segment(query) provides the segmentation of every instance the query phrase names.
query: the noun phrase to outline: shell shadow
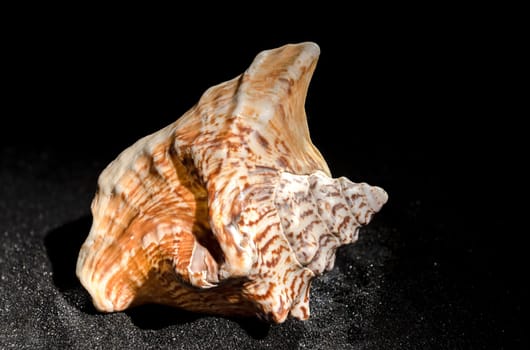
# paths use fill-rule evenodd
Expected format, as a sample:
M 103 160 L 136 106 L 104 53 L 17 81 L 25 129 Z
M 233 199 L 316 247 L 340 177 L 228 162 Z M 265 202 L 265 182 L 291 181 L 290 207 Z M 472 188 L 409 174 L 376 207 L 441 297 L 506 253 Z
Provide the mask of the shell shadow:
M 53 269 L 53 283 L 62 291 L 78 287 L 80 284 L 75 273 L 76 264 L 79 251 L 90 229 L 91 223 L 91 217 L 88 215 L 85 216 L 63 225 L 51 231 L 45 236 L 44 241 L 47 253 Z
M 48 232 L 43 240 L 53 273 L 53 283 L 69 303 L 83 312 L 89 314 L 97 314 L 98 312 L 92 304 L 90 296 L 80 283 L 75 272 L 79 251 L 91 227 L 92 219 L 91 215 L 85 215 Z M 201 318 L 211 317 L 207 315 L 193 313 L 163 305 L 148 304 L 132 308 L 124 311 L 138 328 L 156 330 L 175 325 L 193 322 Z M 252 338 L 259 339 L 266 337 L 270 329 L 270 325 L 255 318 L 229 318 L 225 319 L 235 322 Z
M 217 317 L 237 323 L 249 336 L 255 339 L 263 339 L 268 335 L 271 325 L 257 318 L 247 317 L 249 318 L 228 317 L 216 316 L 194 313 L 164 305 L 152 304 L 147 304 L 134 307 L 125 311 L 135 325 L 142 329 L 156 330 L 165 328 L 177 324 L 190 323 L 203 318 Z
M 90 229 L 91 223 L 91 215 L 86 215 L 65 224 L 48 232 L 44 238 L 44 243 L 49 260 L 51 264 L 53 275 L 53 283 L 69 303 L 82 311 L 86 313 L 93 314 L 97 312 L 91 302 L 88 294 L 81 285 L 75 273 L 77 258 L 80 249 Z

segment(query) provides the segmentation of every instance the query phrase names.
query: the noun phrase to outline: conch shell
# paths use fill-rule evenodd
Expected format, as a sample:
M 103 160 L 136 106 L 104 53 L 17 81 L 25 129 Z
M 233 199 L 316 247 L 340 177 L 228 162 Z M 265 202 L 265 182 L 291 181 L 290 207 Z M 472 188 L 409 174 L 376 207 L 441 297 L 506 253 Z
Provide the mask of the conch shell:
M 352 182 L 345 178 L 331 178 L 327 164 L 310 139 L 304 106 L 308 86 L 320 52 L 314 42 L 287 45 L 260 53 L 242 75 L 207 90 L 198 103 L 174 123 L 138 141 L 119 155 L 100 175 L 97 193 L 92 204 L 93 224 L 79 255 L 76 272 L 82 284 L 89 292 L 97 309 L 107 312 L 118 311 L 144 303 L 161 303 L 201 313 L 259 317 L 277 323 L 283 322 L 288 315 L 304 320 L 309 317 L 309 289 L 312 278 L 333 267 L 336 248 L 357 241 L 359 227 L 366 224 L 388 199 L 382 188 Z

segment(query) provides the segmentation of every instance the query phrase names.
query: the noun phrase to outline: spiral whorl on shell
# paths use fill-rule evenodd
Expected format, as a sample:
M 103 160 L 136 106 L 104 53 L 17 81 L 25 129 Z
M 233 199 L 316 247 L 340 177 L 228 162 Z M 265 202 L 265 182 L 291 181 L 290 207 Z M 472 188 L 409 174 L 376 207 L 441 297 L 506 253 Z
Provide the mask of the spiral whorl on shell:
M 333 267 L 336 249 L 357 239 L 359 227 L 366 224 L 388 199 L 382 188 L 352 182 L 345 178 L 332 179 L 325 161 L 310 139 L 304 106 L 307 89 L 319 55 L 319 47 L 313 43 L 300 43 L 261 52 L 242 75 L 207 90 L 196 105 L 174 123 L 155 133 L 141 139 L 120 154 L 100 175 L 97 193 L 92 203 L 93 225 L 78 257 L 77 276 L 90 294 L 97 309 L 108 312 L 121 310 L 144 303 L 160 303 L 202 313 L 248 316 L 255 315 L 274 322 L 283 322 L 288 315 L 301 319 L 309 318 L 309 285 L 314 277 Z

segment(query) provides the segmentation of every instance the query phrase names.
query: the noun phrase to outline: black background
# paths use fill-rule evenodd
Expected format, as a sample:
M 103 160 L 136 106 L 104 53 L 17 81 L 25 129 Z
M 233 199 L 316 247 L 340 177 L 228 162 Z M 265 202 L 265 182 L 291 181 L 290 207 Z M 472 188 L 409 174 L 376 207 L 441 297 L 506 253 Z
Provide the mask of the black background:
M 390 290 L 388 304 L 396 303 L 398 310 L 419 310 L 422 317 L 429 315 L 428 325 L 416 331 L 408 346 L 449 344 L 454 347 L 498 347 L 509 344 L 523 345 L 526 341 L 522 333 L 522 298 L 528 291 L 521 285 L 524 248 L 516 201 L 523 194 L 518 155 L 524 140 L 514 122 L 513 101 L 519 98 L 508 79 L 513 77 L 512 45 L 496 15 L 482 16 L 480 9 L 414 9 L 387 10 L 355 11 L 335 8 L 332 16 L 316 11 L 310 15 L 273 10 L 269 17 L 257 18 L 253 14 L 205 17 L 200 9 L 171 11 L 164 16 L 137 13 L 75 10 L 67 16 L 50 9 L 19 13 L 6 27 L 3 46 L 4 106 L 1 144 L 3 188 L 0 198 L 3 204 L 4 247 L 16 245 L 24 236 L 24 229 L 15 234 L 13 220 L 24 216 L 25 206 L 10 204 L 34 200 L 60 207 L 64 204 L 52 200 L 61 195 L 30 193 L 34 183 L 70 181 L 68 176 L 77 176 L 89 195 L 94 192 L 97 175 L 118 153 L 139 138 L 166 126 L 197 102 L 204 89 L 242 74 L 259 51 L 299 41 L 314 41 L 321 46 L 321 55 L 310 88 L 306 106 L 312 139 L 328 161 L 333 174 L 385 187 L 391 200 L 377 218 L 377 224 L 392 233 L 382 238 L 393 256 L 387 271 L 397 290 L 394 296 Z M 5 249 L 3 270 L 23 261 L 29 252 Z M 405 320 L 390 312 L 380 325 L 379 340 L 389 335 L 383 330 Z M 3 322 L 22 317 L 16 310 L 3 310 Z M 86 218 L 90 198 L 87 194 L 77 204 Z M 49 231 L 39 233 L 48 242 L 47 257 L 54 265 L 54 252 L 50 253 Z M 13 279 L 4 290 L 23 287 L 24 281 Z M 62 226 L 78 218 L 74 216 L 52 225 Z M 354 348 L 362 347 L 352 337 L 349 344 Z M 386 344 L 372 339 L 377 349 Z M 5 341 L 20 344 L 22 337 Z M 169 320 L 165 327 L 178 327 Z

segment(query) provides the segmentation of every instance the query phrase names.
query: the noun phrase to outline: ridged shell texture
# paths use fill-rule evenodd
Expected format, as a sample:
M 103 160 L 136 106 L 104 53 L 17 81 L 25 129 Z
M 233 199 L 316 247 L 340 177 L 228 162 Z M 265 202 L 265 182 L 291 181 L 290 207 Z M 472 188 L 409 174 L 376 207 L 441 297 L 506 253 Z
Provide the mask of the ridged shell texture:
M 282 322 L 290 315 L 301 320 L 309 318 L 309 288 L 312 279 L 333 267 L 336 248 L 356 241 L 360 227 L 368 223 L 388 199 L 382 188 L 352 182 L 345 178 L 332 178 L 327 164 L 310 139 L 304 106 L 307 91 L 320 51 L 316 44 L 307 42 L 287 45 L 260 53 L 242 75 L 207 90 L 197 104 L 172 124 L 157 132 L 141 139 L 121 153 L 100 175 L 97 193 L 92 204 L 93 225 L 78 257 L 77 276 L 90 294 L 97 309 L 110 312 L 145 303 L 161 303 L 201 313 L 260 317 L 273 322 Z

